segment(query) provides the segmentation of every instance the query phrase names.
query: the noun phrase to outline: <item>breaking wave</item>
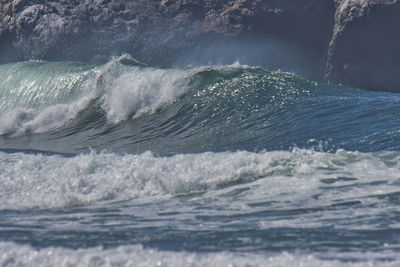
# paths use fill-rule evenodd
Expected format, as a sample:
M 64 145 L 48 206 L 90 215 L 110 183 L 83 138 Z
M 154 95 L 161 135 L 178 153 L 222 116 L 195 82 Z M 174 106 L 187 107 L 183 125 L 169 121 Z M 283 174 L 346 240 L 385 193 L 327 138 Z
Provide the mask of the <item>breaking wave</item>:
M 288 73 L 266 71 L 260 68 L 236 64 L 227 66 L 184 69 L 168 69 L 148 67 L 125 55 L 101 66 L 33 61 L 0 66 L 0 147 L 4 149 L 22 149 L 63 153 L 74 153 L 87 152 L 91 149 L 133 153 L 140 153 L 150 150 L 158 154 L 190 153 L 207 151 L 244 150 L 255 151 L 285 149 L 296 147 L 313 147 L 322 140 L 325 151 L 340 149 L 365 151 L 396 150 L 400 147 L 398 117 L 394 115 L 399 111 L 399 96 L 395 94 L 367 91 L 307 81 Z

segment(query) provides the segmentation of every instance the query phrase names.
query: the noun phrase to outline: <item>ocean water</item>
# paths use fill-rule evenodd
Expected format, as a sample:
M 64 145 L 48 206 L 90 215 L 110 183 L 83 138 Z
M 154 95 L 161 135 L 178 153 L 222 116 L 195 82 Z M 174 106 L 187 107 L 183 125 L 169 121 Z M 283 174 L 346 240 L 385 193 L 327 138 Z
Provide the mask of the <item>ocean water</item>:
M 396 266 L 400 265 L 400 115 L 400 95 L 386 92 L 374 92 L 305 80 L 294 74 L 238 64 L 184 68 L 157 68 L 144 65 L 125 55 L 101 66 L 69 62 L 29 61 L 0 65 L 0 266 Z

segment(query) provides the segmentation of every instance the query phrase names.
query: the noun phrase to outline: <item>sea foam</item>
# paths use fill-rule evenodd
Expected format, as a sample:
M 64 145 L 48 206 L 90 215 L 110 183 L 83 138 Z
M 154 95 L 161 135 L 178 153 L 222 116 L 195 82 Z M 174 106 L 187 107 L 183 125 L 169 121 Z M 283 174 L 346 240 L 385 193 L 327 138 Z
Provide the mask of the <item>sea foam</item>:
M 12 154 L 0 153 L 0 209 L 62 208 L 94 204 L 104 202 L 109 203 L 139 199 L 152 202 L 162 198 L 169 198 L 179 195 L 198 192 L 210 194 L 215 197 L 235 189 L 244 187 L 249 192 L 242 196 L 243 210 L 252 209 L 246 203 L 260 202 L 274 199 L 280 202 L 295 205 L 302 203 L 303 207 L 327 207 L 360 199 L 366 204 L 377 204 L 385 202 L 384 195 L 397 192 L 396 185 L 400 168 L 398 163 L 399 155 L 390 155 L 376 156 L 368 154 L 339 151 L 335 154 L 296 149 L 292 151 L 259 152 L 236 152 L 189 154 L 180 154 L 170 157 L 158 157 L 149 152 L 136 155 L 121 155 L 109 153 L 92 153 L 79 155 L 72 157 L 64 157 L 56 155 L 27 154 L 17 153 Z M 332 190 L 338 186 L 343 187 L 347 190 Z M 215 205 L 231 205 L 227 202 L 222 202 Z M 374 184 L 380 182 L 379 192 Z M 318 196 L 318 202 L 314 201 L 314 196 Z M 364 212 L 371 212 L 370 208 Z
M 16 135 L 28 132 L 41 133 L 49 131 L 57 128 L 76 118 L 80 112 L 86 109 L 95 98 L 94 96 L 87 96 L 68 104 L 58 104 L 52 105 L 40 111 L 37 111 L 31 108 L 27 109 L 19 108 L 0 116 L 0 135 Z
M 360 266 L 398 266 L 399 261 L 388 261 L 384 262 L 380 261 L 366 260 L 361 262 L 342 262 L 335 260 L 327 260 L 319 259 L 312 255 L 299 255 L 284 253 L 269 256 L 265 255 L 246 253 L 221 252 L 215 253 L 200 253 L 182 252 L 162 251 L 149 248 L 145 248 L 139 245 L 123 246 L 106 249 L 98 247 L 73 250 L 64 248 L 52 247 L 41 249 L 36 249 L 26 245 L 20 245 L 9 242 L 0 242 L 0 265 L 5 266 L 99 266 L 136 266 L 134 267 L 165 266 L 183 267 L 190 266 L 219 266 L 239 267 L 258 266 L 274 266 L 278 267 L 291 266 L 295 267 L 320 266 L 324 267 L 343 266 L 352 266 L 356 267 Z M 367 260 L 368 256 L 369 255 L 364 255 Z
M 103 109 L 109 122 L 113 123 L 139 116 L 145 113 L 152 113 L 177 100 L 188 90 L 188 83 L 192 71 L 186 70 L 163 69 L 122 63 L 133 61 L 128 55 L 113 59 L 103 66 L 83 66 L 72 63 L 27 62 L 1 66 L 0 71 L 3 77 L 0 93 L 0 135 L 14 135 L 28 132 L 39 133 L 49 131 L 64 125 L 77 117 L 79 113 L 85 110 L 91 102 L 98 100 L 99 104 Z
M 104 94 L 102 98 L 102 108 L 106 111 L 108 119 L 113 122 L 117 122 L 141 115 L 145 113 L 152 113 L 175 101 L 188 90 L 189 79 L 191 72 L 186 70 L 160 69 L 144 67 L 127 67 L 119 65 L 119 61 L 114 60 L 107 64 L 103 70 L 104 88 Z

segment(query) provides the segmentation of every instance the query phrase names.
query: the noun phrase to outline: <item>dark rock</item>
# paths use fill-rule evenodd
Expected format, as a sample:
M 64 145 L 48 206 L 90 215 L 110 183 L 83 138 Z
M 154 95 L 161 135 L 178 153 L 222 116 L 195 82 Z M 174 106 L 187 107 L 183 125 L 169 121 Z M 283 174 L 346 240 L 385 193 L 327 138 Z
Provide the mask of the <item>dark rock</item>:
M 278 45 L 283 47 L 280 42 L 292 45 L 309 61 L 302 66 L 312 69 L 314 79 L 326 80 L 374 90 L 400 91 L 400 79 L 396 78 L 400 70 L 399 63 L 400 55 L 397 51 L 400 44 L 400 5 L 399 0 L 145 0 L 130 1 L 126 0 L 78 0 L 44 1 L 13 0 L 15 1 L 0 1 L 0 63 L 25 59 L 69 60 L 95 62 L 108 60 L 112 56 L 118 56 L 124 53 L 129 53 L 142 62 L 158 65 L 171 65 L 184 55 L 197 53 L 202 55 L 207 47 L 214 45 L 222 47 L 231 42 L 236 42 L 241 45 L 252 39 L 255 44 L 249 50 L 259 50 L 253 52 L 261 61 L 269 59 L 262 48 L 272 38 L 279 39 Z M 237 54 L 239 50 L 221 49 L 221 54 L 226 53 Z
M 357 87 L 374 90 L 392 91 L 396 91 L 400 92 L 400 80 L 398 75 L 400 74 L 400 53 L 398 49 L 400 46 L 400 2 L 396 0 L 391 0 L 351 1 L 347 0 L 345 1 L 337 1 L 337 10 L 335 16 L 335 22 L 333 36 L 329 48 L 327 59 L 327 66 L 326 79 L 335 82 L 339 82 Z
M 12 46 L 23 53 L 25 59 L 36 58 L 51 60 L 78 60 L 89 61 L 95 57 L 106 57 L 126 52 L 150 63 L 168 64 L 176 54 L 187 48 L 192 48 L 216 38 L 238 39 L 250 36 L 277 36 L 313 49 L 318 49 L 318 58 L 323 58 L 324 45 L 329 35 L 329 20 L 331 16 L 333 4 L 330 0 L 305 0 L 301 1 L 279 0 L 260 1 L 254 0 L 225 1 L 221 0 L 153 0 L 143 1 L 111 0 L 105 1 L 97 0 L 76 1 L 72 0 L 54 1 L 35 1 L 17 0 L 10 3 L 2 3 L 1 15 L 3 19 L 0 25 L 12 35 L 0 38 L 0 45 Z M 158 62 L 161 58 L 168 62 Z

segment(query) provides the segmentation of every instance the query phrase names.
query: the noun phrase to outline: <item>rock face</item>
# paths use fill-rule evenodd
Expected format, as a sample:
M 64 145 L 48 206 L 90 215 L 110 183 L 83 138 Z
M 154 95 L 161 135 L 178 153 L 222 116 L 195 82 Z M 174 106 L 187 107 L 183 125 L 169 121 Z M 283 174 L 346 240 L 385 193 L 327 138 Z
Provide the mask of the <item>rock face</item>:
M 357 87 L 374 90 L 393 91 L 400 92 L 400 53 L 399 49 L 400 45 L 400 2 L 397 0 L 343 0 L 341 1 L 336 1 L 335 23 L 332 38 L 330 42 L 327 57 L 327 68 L 325 78 L 330 81 L 339 82 Z
M 242 40 L 253 39 L 261 42 L 263 37 L 274 37 L 298 47 L 300 51 L 308 56 L 317 67 L 315 78 L 370 89 L 381 90 L 400 91 L 400 85 L 397 77 L 400 53 L 396 52 L 400 42 L 398 30 L 400 25 L 400 7 L 399 0 L 151 0 L 87 0 L 83 1 L 71 0 L 52 1 L 38 0 L 34 1 L 24 0 L 5 1 L 0 0 L 0 63 L 29 59 L 95 61 L 106 61 L 109 57 L 128 53 L 140 60 L 150 64 L 169 65 L 184 51 L 196 48 L 216 40 Z
M 144 0 L 131 1 L 125 0 L 95 0 L 77 1 L 73 0 L 53 1 L 37 1 L 15 0 L 3 2 L 1 7 L 0 46 L 5 47 L 14 47 L 16 55 L 23 58 L 89 60 L 94 57 L 107 57 L 111 54 L 131 53 L 142 60 L 151 62 L 176 52 L 216 38 L 240 38 L 253 35 L 277 35 L 292 41 L 311 46 L 320 50 L 329 35 L 329 19 L 333 4 L 328 0 L 271 0 L 267 1 L 251 0 L 228 1 L 224 0 Z M 2 49 L 2 60 L 9 58 Z

